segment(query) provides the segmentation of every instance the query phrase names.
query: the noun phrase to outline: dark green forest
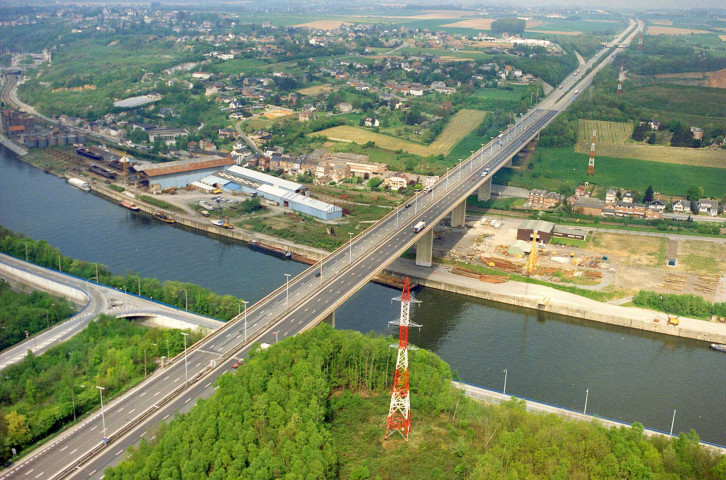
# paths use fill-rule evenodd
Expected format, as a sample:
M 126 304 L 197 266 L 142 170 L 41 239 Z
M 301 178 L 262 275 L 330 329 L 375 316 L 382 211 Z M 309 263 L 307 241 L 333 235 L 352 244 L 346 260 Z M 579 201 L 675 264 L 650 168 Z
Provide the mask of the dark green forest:
M 60 251 L 43 240 L 35 240 L 0 226 L 0 252 L 21 259 L 25 260 L 27 246 L 27 258 L 31 263 L 58 270 L 60 257 L 61 270 L 83 279 L 93 279 L 102 284 L 159 301 L 184 309 L 188 299 L 188 310 L 224 321 L 228 320 L 238 314 L 242 308 L 240 300 L 230 295 L 218 295 L 209 290 L 194 284 L 174 281 L 161 282 L 154 278 L 144 278 L 131 272 L 123 276 L 113 274 L 104 266 L 64 256 Z
M 67 319 L 74 313 L 75 307 L 65 299 L 55 297 L 43 292 L 35 291 L 28 293 L 14 292 L 6 281 L 0 280 L 0 326 L 0 350 L 7 348 L 40 331 Z
M 18 452 L 62 428 L 79 416 L 98 407 L 101 401 L 96 385 L 103 386 L 105 403 L 158 368 L 162 356 L 172 357 L 183 351 L 183 339 L 179 330 L 157 330 L 139 326 L 126 320 L 102 315 L 79 334 L 36 357 L 30 351 L 22 362 L 2 369 L 3 380 L 0 384 L 0 464 L 10 458 L 10 449 L 15 448 Z M 203 336 L 202 332 L 185 330 L 190 334 L 188 340 L 192 345 Z
M 401 478 L 470 479 L 723 479 L 726 474 L 726 457 L 714 455 L 698 445 L 698 437 L 694 432 L 672 439 L 645 437 L 641 425 L 608 430 L 596 422 L 586 423 L 567 421 L 556 416 L 527 413 L 523 403 L 515 400 L 496 406 L 477 404 L 452 385 L 449 366 L 429 351 L 418 350 L 410 354 L 412 430 L 408 444 L 396 436 L 383 440 L 396 352 L 389 347 L 393 339 L 339 331 L 324 325 L 253 354 L 236 372 L 220 377 L 215 395 L 198 403 L 192 411 L 162 426 L 152 444 L 145 441 L 121 464 L 105 471 L 105 479 L 180 479 L 184 478 L 235 479 L 309 478 L 376 479 Z

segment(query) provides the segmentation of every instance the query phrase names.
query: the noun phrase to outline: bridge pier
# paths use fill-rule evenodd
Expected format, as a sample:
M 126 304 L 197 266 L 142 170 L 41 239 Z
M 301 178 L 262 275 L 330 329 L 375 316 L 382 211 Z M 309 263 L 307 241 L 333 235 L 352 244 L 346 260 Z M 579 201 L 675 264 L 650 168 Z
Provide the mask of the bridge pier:
M 432 267 L 433 238 L 433 227 L 422 236 L 416 244 L 416 259 L 415 264 L 418 266 Z
M 488 201 L 491 197 L 491 189 L 492 181 L 490 177 L 489 179 L 480 186 L 477 193 L 478 199 L 480 201 Z
M 451 211 L 451 223 L 450 221 L 452 227 L 461 227 L 465 226 L 466 204 L 466 199 L 465 199 Z

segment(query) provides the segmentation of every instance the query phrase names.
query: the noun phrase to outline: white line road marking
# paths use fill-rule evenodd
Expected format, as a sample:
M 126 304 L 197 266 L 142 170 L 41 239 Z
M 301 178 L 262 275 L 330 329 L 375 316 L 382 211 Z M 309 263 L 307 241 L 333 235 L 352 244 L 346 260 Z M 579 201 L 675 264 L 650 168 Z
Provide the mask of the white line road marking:
M 204 388 L 208 388 L 211 384 L 211 382 L 210 382 L 204 386 L 206 387 Z
M 119 454 L 123 453 L 124 450 L 122 450 L 124 449 L 120 450 L 114 455 L 116 456 L 121 455 Z
M 140 437 L 142 437 L 147 434 L 148 431 L 144 431 L 141 435 L 140 433 Z
M 191 398 L 187 398 L 184 403 L 186 404 L 187 403 L 191 400 Z
M 201 362 L 200 362 L 196 364 L 195 367 L 196 368 L 200 366 L 201 364 Z
M 158 395 L 162 392 L 158 391 L 154 394 L 154 397 L 158 396 Z
M 178 377 L 172 382 L 174 383 L 178 381 L 179 381 L 180 378 Z
M 95 426 L 94 427 L 90 429 L 90 431 L 94 431 L 98 426 L 97 425 Z
M 61 452 L 62 452 L 68 448 L 68 446 L 63 447 L 60 451 Z
M 97 470 L 94 469 L 93 471 L 89 473 L 89 477 L 95 474 Z
M 124 408 L 122 407 L 120 408 L 115 412 L 118 413 L 122 412 Z
M 141 397 L 145 396 L 147 392 L 143 392 L 138 396 Z
M 39 474 L 35 476 L 36 479 L 42 476 L 44 472 L 43 472 L 39 473 Z
M 162 420 L 164 420 L 168 418 L 170 416 L 167 414 L 168 415 L 164 416 Z
M 25 475 L 26 476 L 30 474 L 34 469 L 32 469 L 28 471 Z
M 130 414 L 131 414 L 137 409 L 133 409 L 128 412 Z
M 77 450 L 78 449 L 75 449 L 69 453 L 69 455 L 73 455 Z

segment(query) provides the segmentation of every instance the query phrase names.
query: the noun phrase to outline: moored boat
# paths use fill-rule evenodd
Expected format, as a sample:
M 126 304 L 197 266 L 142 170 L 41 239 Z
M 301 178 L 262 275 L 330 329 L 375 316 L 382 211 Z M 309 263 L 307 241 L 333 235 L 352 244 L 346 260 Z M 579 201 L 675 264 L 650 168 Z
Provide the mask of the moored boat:
M 157 210 L 157 211 L 154 212 L 153 216 L 159 220 L 163 222 L 171 224 L 175 223 L 175 220 L 167 215 L 163 212 Z
M 68 183 L 73 186 L 87 192 L 91 190 L 90 185 L 89 183 L 83 180 L 76 178 L 68 178 Z
M 254 239 L 250 244 L 250 248 L 257 250 L 265 251 L 286 258 L 290 258 L 292 255 L 290 251 L 262 243 Z
M 138 205 L 134 203 L 129 201 L 124 200 L 119 203 L 119 205 L 132 211 L 139 211 L 140 209 Z
M 224 225 L 224 221 L 222 220 L 210 220 L 210 223 L 216 226 L 223 227 Z
M 711 349 L 722 352 L 726 353 L 726 344 L 722 344 L 712 343 L 710 346 Z

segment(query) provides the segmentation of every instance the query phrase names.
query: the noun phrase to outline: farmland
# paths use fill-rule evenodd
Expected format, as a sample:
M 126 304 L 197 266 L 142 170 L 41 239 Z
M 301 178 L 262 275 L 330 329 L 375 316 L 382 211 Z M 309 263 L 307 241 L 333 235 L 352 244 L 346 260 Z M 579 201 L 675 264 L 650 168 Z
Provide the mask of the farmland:
M 586 172 L 589 155 L 576 152 L 571 148 L 538 148 L 532 159 L 532 168 L 520 173 L 505 168 L 495 175 L 494 183 L 531 188 L 540 188 L 557 191 L 571 191 L 580 183 L 586 181 L 607 187 L 614 186 L 635 190 L 643 190 L 650 184 L 655 190 L 667 195 L 683 195 L 691 185 L 699 185 L 703 187 L 706 196 L 721 198 L 724 194 L 724 170 L 717 168 L 674 164 L 666 166 L 662 163 L 635 159 L 616 158 L 597 155 L 594 177 L 587 177 Z
M 314 96 L 329 93 L 335 89 L 334 85 L 326 84 L 316 85 L 296 90 L 300 95 Z
M 480 124 L 486 116 L 486 112 L 475 110 L 461 110 L 450 119 L 447 125 L 438 137 L 428 146 L 404 140 L 399 138 L 352 126 L 339 126 L 320 131 L 318 134 L 326 137 L 331 140 L 341 142 L 349 142 L 363 145 L 369 142 L 374 142 L 377 147 L 392 151 L 401 150 L 410 153 L 423 156 L 429 156 L 448 153 L 451 149 Z
M 647 35 L 679 35 L 702 34 L 706 34 L 711 33 L 705 30 L 701 30 L 686 28 L 682 28 L 667 26 L 649 26 L 647 30 Z
M 330 140 L 340 142 L 348 142 L 363 145 L 369 142 L 374 142 L 376 146 L 387 150 L 394 151 L 400 150 L 422 156 L 427 156 L 436 155 L 443 152 L 424 145 L 418 144 L 387 135 L 382 134 L 356 127 L 348 126 L 338 126 L 317 132 L 317 135 L 325 136 Z
M 430 145 L 430 147 L 447 153 L 463 138 L 480 124 L 486 116 L 486 112 L 475 110 L 461 110 L 452 117 L 444 129 L 434 141 Z
M 597 130 L 596 142 L 599 147 L 600 144 L 619 145 L 624 145 L 630 137 L 633 127 L 629 123 L 587 120 L 578 120 L 578 145 L 584 146 L 587 145 L 587 152 L 589 152 L 590 145 L 593 130 Z
M 641 160 L 665 163 L 720 168 L 726 168 L 726 150 L 720 149 L 702 148 L 698 149 L 692 148 L 663 146 L 649 145 L 629 142 L 632 127 L 629 123 L 586 120 L 578 120 L 578 138 L 575 148 L 575 152 L 589 154 L 593 128 L 597 129 L 596 144 L 596 157 L 601 156 Z

